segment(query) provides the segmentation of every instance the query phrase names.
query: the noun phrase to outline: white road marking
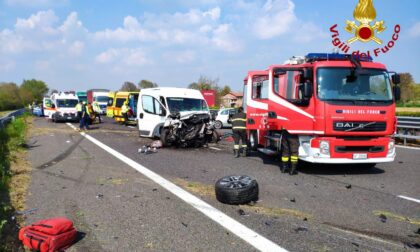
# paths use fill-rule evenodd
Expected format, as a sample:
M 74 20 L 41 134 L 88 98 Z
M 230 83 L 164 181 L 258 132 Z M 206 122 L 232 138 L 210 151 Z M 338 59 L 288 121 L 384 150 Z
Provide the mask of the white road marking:
M 420 148 L 416 147 L 405 146 L 397 145 L 396 146 L 397 148 L 408 149 L 416 150 L 420 150 Z
M 414 198 L 401 195 L 398 195 L 397 197 L 411 201 L 418 203 L 420 203 L 420 200 L 418 199 L 416 199 Z
M 211 149 L 221 151 L 222 149 L 214 147 L 208 147 Z
M 232 218 L 200 199 L 169 181 L 159 175 L 136 162 L 104 144 L 91 136 L 81 131 L 80 134 L 90 141 L 139 172 L 178 197 L 226 229 L 251 245 L 255 248 L 261 251 L 279 251 L 283 252 L 288 250 L 283 248 L 259 234 Z M 68 122 L 67 125 L 76 130 L 78 129 Z

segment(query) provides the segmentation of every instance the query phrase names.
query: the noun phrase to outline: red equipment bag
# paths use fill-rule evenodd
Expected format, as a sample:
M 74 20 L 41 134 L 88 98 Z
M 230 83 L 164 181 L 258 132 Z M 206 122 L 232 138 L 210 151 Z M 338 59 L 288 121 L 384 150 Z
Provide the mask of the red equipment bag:
M 43 220 L 36 222 L 31 225 L 21 228 L 19 232 L 19 238 L 27 248 L 38 251 L 43 252 L 50 252 L 63 250 L 69 247 L 73 244 L 76 239 L 77 231 L 73 226 L 73 222 L 66 218 L 62 218 L 54 218 Z

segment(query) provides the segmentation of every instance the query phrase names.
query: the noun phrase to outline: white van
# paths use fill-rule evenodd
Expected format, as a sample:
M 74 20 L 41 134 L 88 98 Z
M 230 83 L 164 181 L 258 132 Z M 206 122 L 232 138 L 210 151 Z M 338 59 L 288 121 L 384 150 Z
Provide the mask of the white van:
M 137 117 L 138 123 L 139 135 L 145 137 L 159 137 L 161 129 L 168 115 L 172 113 L 180 113 L 182 115 L 193 113 L 199 113 L 197 114 L 205 113 L 210 114 L 208 106 L 203 96 L 200 91 L 192 89 L 178 88 L 151 88 L 149 89 L 142 89 L 138 101 Z
M 73 93 L 67 92 L 61 92 L 59 93 L 55 93 L 51 95 L 50 100 L 52 104 L 52 111 L 48 116 L 53 122 L 64 121 L 78 121 L 79 119 L 77 116 L 76 106 L 79 101 L 77 97 Z M 47 99 L 43 100 L 47 103 L 48 101 Z

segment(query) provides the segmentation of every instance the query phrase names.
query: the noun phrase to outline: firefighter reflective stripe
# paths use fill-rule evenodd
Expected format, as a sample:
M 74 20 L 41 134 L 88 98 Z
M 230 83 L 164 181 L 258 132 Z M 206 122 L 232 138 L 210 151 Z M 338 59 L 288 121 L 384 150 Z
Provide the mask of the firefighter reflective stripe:
M 288 162 L 289 161 L 289 157 L 282 157 L 282 162 Z
M 292 155 L 291 158 L 291 162 L 298 162 L 298 156 L 296 156 Z
M 247 148 L 247 145 L 242 145 L 242 148 Z
M 122 114 L 123 113 L 127 113 L 128 111 L 128 106 L 124 104 L 121 109 Z
M 239 145 L 234 145 L 234 149 L 237 150 L 239 149 Z
M 246 129 L 246 114 L 242 112 L 241 113 L 237 113 L 232 116 L 232 129 Z

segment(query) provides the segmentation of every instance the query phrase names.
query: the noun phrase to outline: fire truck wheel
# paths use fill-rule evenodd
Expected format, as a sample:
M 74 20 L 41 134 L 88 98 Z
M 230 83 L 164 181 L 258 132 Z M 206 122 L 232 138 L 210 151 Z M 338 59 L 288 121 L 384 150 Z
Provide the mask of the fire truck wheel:
M 252 151 L 256 151 L 258 147 L 258 134 L 256 130 L 252 130 L 251 132 L 250 130 L 249 139 L 249 147 Z
M 223 126 L 222 122 L 220 121 L 215 121 L 214 126 L 216 129 L 221 129 Z
M 259 188 L 256 180 L 250 177 L 245 175 L 239 176 L 235 175 L 231 175 L 222 178 L 217 181 L 215 185 L 215 192 L 217 200 L 222 203 L 229 204 L 233 205 L 246 204 L 252 201 L 258 201 Z

